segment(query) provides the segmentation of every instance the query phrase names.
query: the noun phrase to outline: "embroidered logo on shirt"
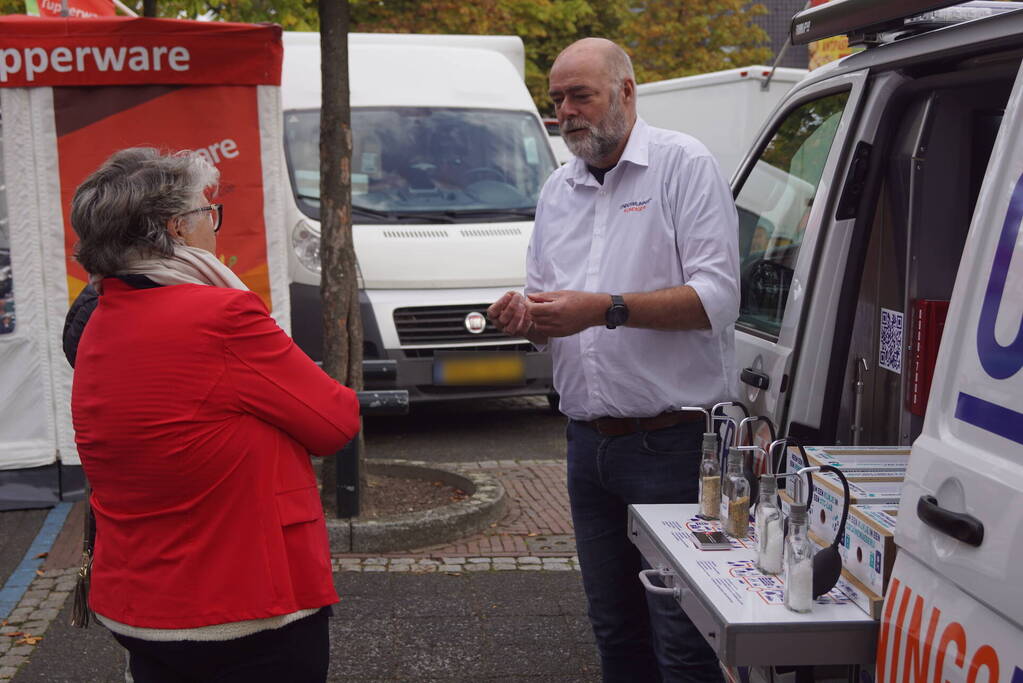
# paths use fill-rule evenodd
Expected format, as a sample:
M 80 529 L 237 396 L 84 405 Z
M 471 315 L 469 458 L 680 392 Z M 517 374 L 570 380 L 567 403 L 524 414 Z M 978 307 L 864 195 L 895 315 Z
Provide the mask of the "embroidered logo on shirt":
M 644 200 L 627 202 L 620 205 L 621 213 L 626 213 L 641 212 L 647 209 L 653 198 L 649 198 Z

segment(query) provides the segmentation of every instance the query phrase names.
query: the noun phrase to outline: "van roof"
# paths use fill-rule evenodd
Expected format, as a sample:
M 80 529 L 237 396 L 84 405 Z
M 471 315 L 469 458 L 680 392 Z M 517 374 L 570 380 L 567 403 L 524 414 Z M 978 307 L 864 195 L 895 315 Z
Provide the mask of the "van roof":
M 793 92 L 837 75 L 869 69 L 873 70 L 911 67 L 915 64 L 934 61 L 937 57 L 952 61 L 979 54 L 987 54 L 1016 49 L 1023 49 L 1023 11 L 1015 10 L 1006 13 L 973 20 L 908 37 L 855 53 L 823 68 L 812 71 L 803 81 L 796 85 Z
M 349 44 L 350 103 L 352 107 L 383 106 L 428 106 L 502 109 L 535 111 L 535 106 L 523 81 L 508 59 L 494 51 L 471 48 L 412 45 L 403 46 L 363 45 Z M 295 45 L 285 42 L 281 91 L 284 109 L 319 108 L 321 103 L 320 49 L 318 44 Z

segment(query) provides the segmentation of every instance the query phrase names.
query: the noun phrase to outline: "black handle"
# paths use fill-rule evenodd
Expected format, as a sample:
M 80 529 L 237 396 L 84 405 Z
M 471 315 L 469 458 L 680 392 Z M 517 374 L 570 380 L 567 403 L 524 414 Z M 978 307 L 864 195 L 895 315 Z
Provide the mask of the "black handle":
M 842 516 L 832 546 L 836 548 L 843 542 L 849 512 L 850 498 L 850 491 L 848 482 L 846 477 L 840 469 L 830 465 L 823 465 L 819 468 L 821 472 L 831 472 L 838 476 L 843 487 L 844 498 Z
M 752 368 L 744 368 L 740 374 L 741 381 L 758 389 L 767 391 L 770 383 L 770 379 L 768 375 Z
M 917 515 L 926 524 L 934 529 L 974 547 L 978 547 L 982 544 L 984 536 L 984 524 L 975 517 L 966 513 L 953 512 L 941 507 L 934 496 L 924 495 L 919 498 L 917 506 Z

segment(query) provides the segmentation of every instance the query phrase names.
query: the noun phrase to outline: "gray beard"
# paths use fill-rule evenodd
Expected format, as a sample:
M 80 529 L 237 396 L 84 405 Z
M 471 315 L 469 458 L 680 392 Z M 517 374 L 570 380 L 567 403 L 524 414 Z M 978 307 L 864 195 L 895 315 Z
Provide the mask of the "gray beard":
M 566 120 L 564 128 L 569 129 L 583 127 L 590 132 L 581 138 L 563 137 L 570 152 L 591 166 L 595 166 L 613 152 L 628 133 L 628 122 L 624 109 L 615 97 L 603 119 L 597 124 L 592 124 L 581 119 L 572 119 Z

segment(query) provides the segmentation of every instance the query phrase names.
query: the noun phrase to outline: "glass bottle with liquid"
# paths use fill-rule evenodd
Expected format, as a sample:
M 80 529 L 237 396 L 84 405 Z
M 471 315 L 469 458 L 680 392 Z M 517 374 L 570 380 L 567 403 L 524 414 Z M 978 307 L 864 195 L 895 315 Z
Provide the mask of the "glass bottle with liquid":
M 736 538 L 744 538 L 748 536 L 749 526 L 750 486 L 742 471 L 743 459 L 743 452 L 735 448 L 730 448 L 728 453 L 727 468 L 722 487 L 720 515 L 725 533 Z
M 720 514 L 721 496 L 721 468 L 718 453 L 717 436 L 713 433 L 704 433 L 703 438 L 702 451 L 703 455 L 700 466 L 699 477 L 699 508 L 700 516 L 706 519 L 718 519 Z
M 772 475 L 765 475 L 760 478 L 759 497 L 755 512 L 755 527 L 757 554 L 757 566 L 761 572 L 772 575 L 781 573 L 783 561 L 784 535 L 781 511 L 777 508 L 777 478 Z
M 793 493 L 794 501 L 790 509 L 788 534 L 785 541 L 783 568 L 785 586 L 784 601 L 785 606 L 792 611 L 805 613 L 812 609 L 813 575 L 813 557 L 812 548 L 807 533 L 807 513 L 804 494 L 802 490 L 802 481 L 797 478 Z

